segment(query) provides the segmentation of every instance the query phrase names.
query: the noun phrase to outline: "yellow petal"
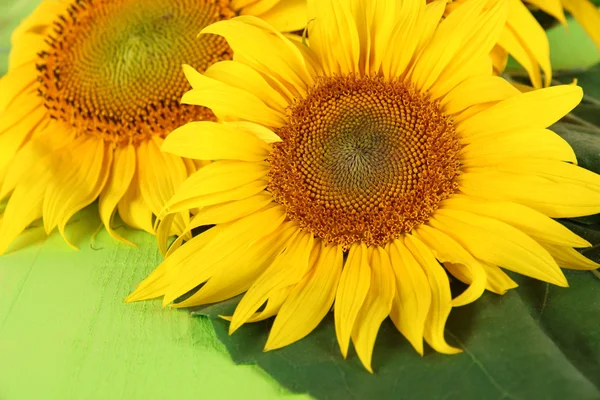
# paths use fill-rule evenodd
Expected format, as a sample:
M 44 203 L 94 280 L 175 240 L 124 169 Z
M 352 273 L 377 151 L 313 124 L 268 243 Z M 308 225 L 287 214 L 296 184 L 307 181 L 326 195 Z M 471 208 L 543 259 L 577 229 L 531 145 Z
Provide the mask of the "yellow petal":
M 457 210 L 467 211 L 482 216 L 496 219 L 517 228 L 532 237 L 538 240 L 562 246 L 581 247 L 586 247 L 590 246 L 589 242 L 575 234 L 561 224 L 543 214 L 525 206 L 516 203 L 484 200 L 471 198 L 464 196 L 456 196 L 446 200 L 442 203 L 442 207 Z
M 293 234 L 297 232 L 298 228 L 294 224 L 286 223 L 272 233 L 259 239 L 253 243 L 245 250 L 240 249 L 238 252 L 232 253 L 221 260 L 216 268 L 214 268 L 208 281 L 194 294 L 184 301 L 173 305 L 173 307 L 190 307 L 222 301 L 231 298 L 248 290 L 254 282 L 286 247 Z M 202 268 L 207 268 L 206 264 L 202 264 Z
M 12 107 L 4 113 L 0 119 L 0 185 L 7 171 L 8 167 L 21 147 L 30 139 L 35 131 L 45 124 L 45 118 L 46 110 L 36 105 L 32 108 L 25 108 L 22 115 L 18 112 L 11 111 Z M 18 119 L 13 117 L 18 116 Z
M 480 216 L 468 212 L 446 209 L 440 209 L 430 221 L 431 226 L 442 231 L 452 237 L 474 256 L 479 259 L 515 272 L 561 286 L 568 286 L 566 279 L 557 264 L 547 251 L 534 240 L 519 230 L 495 219 Z
M 40 172 L 30 176 L 36 184 L 29 186 L 19 185 L 12 194 L 7 204 L 0 222 L 0 255 L 4 254 L 8 247 L 21 233 L 30 224 L 42 216 L 42 207 L 44 194 L 48 185 L 49 173 L 44 174 Z
M 73 214 L 93 201 L 97 197 L 89 198 L 93 194 L 99 195 L 98 184 L 98 179 L 105 179 L 106 174 L 102 170 L 105 154 L 104 141 L 98 138 L 88 138 L 82 135 L 71 146 L 56 154 L 52 169 L 53 177 L 45 195 L 43 207 L 44 226 L 48 234 L 58 225 L 66 222 Z
M 161 253 L 169 255 L 173 251 L 181 245 L 184 240 L 188 240 L 193 229 L 203 226 L 228 223 L 250 215 L 263 209 L 268 205 L 273 202 L 272 196 L 266 192 L 262 192 L 256 195 L 246 198 L 204 207 L 197 212 L 177 238 L 171 245 L 167 252 L 167 247 L 173 221 L 175 214 L 167 214 L 160 222 L 157 229 L 157 240 Z
M 431 289 L 432 300 L 425 324 L 424 337 L 428 344 L 435 350 L 441 353 L 448 354 L 455 354 L 461 352 L 461 350 L 450 346 L 446 341 L 444 336 L 445 324 L 452 308 L 452 302 L 449 281 L 446 273 L 436 260 L 434 256 L 424 243 L 412 235 L 405 235 L 405 244 L 425 272 Z
M 343 2 L 328 0 L 307 0 L 308 18 L 311 22 L 308 26 L 308 34 L 310 38 L 310 46 L 321 62 L 326 73 L 330 76 L 336 73 L 346 74 L 351 73 L 358 73 L 360 50 L 359 38 L 354 17 L 351 11 L 349 2 Z
M 589 259 L 579 252 L 570 247 L 560 246 L 547 243 L 541 243 L 544 248 L 548 251 L 562 268 L 578 270 L 594 270 L 600 268 L 600 264 L 597 263 Z
M 217 234 L 210 240 L 205 242 L 205 246 L 192 252 L 184 245 L 167 258 L 167 262 L 174 267 L 168 271 L 171 278 L 171 284 L 163 300 L 163 306 L 168 304 L 210 278 L 219 265 L 222 259 L 229 255 L 247 247 L 256 240 L 269 234 L 278 228 L 282 224 L 285 217 L 284 210 L 280 207 L 272 207 L 264 211 L 253 214 L 247 217 L 228 224 L 218 225 Z M 198 260 L 202 260 L 203 268 L 198 268 Z M 190 241 L 201 237 L 208 232 L 204 232 Z M 252 314 L 259 307 L 257 306 L 248 316 Z M 211 228 L 209 232 L 216 228 Z M 197 240 L 206 240 L 202 238 Z
M 506 67 L 508 60 L 508 53 L 503 48 L 496 44 L 490 53 L 490 58 L 491 58 L 494 71 L 494 74 L 499 75 L 503 73 Z
M 122 242 L 132 245 L 134 244 L 117 234 L 111 227 L 111 220 L 119 202 L 122 199 L 130 185 L 135 171 L 136 160 L 135 159 L 135 150 L 132 145 L 128 145 L 122 148 L 116 148 L 114 156 L 114 160 L 106 186 L 99 198 L 99 213 L 102 221 L 108 233 L 114 238 Z
M 507 25 L 499 38 L 498 45 L 514 58 L 527 72 L 534 88 L 540 88 L 543 86 L 541 73 L 539 64 L 535 58 L 535 57 L 527 47 L 524 42 L 525 39 L 521 38 L 511 27 Z
M 268 164 L 261 162 L 262 163 L 234 161 L 224 160 L 226 161 L 217 161 L 206 166 L 197 171 L 181 184 L 176 192 L 165 205 L 163 210 L 158 216 L 162 218 L 166 213 L 171 213 L 186 207 L 186 201 L 193 199 L 199 199 L 204 196 L 222 193 L 244 187 L 244 185 L 253 184 L 263 186 L 261 178 L 265 177 L 268 172 Z M 210 205 L 233 200 L 238 200 L 258 193 L 260 189 L 243 197 L 235 197 L 227 198 L 217 202 L 203 204 L 201 201 L 193 207 L 198 207 L 202 205 Z
M 390 314 L 394 297 L 396 293 L 396 288 L 394 272 L 392 268 L 389 256 L 383 248 L 379 247 L 375 247 L 370 252 L 371 281 L 368 292 L 356 320 L 352 334 L 352 339 L 358 356 L 362 363 L 369 372 L 373 373 L 371 365 L 373 350 L 378 332 L 381 324 Z
M 572 164 L 553 160 L 536 159 L 524 158 L 526 159 L 503 160 L 499 160 L 495 162 L 491 162 L 484 168 L 464 168 L 464 172 L 484 172 L 492 170 L 501 171 L 526 175 L 538 176 L 557 183 L 565 183 L 583 186 L 600 193 L 600 175 Z
M 163 140 L 155 136 L 153 139 L 140 143 L 137 149 L 137 169 L 139 172 L 140 191 L 143 199 L 154 215 L 159 215 L 166 204 L 174 195 L 187 177 L 187 171 L 185 165 L 180 157 L 159 151 Z M 189 221 L 189 213 L 183 212 L 175 217 L 172 232 L 174 234 L 180 234 Z
M 427 277 L 423 269 L 401 240 L 394 240 L 388 250 L 396 279 L 396 294 L 390 316 L 396 327 L 407 339 L 419 354 L 423 355 L 423 336 L 427 317 L 431 303 L 431 291 Z
M 511 279 L 507 274 L 498 267 L 480 260 L 481 264 L 485 270 L 487 275 L 487 282 L 486 289 L 493 292 L 501 295 L 505 294 L 509 290 L 518 287 L 518 284 Z
M 225 125 L 248 133 L 253 135 L 266 143 L 271 143 L 280 142 L 283 140 L 270 129 L 258 124 L 246 121 L 232 121 L 228 122 L 225 122 Z
M 37 59 L 40 52 L 45 51 L 48 47 L 45 36 L 35 32 L 25 32 L 18 36 L 14 36 L 13 45 L 9 54 L 9 70 L 17 68 Z
M 507 99 L 459 123 L 456 130 L 466 138 L 490 136 L 515 130 L 523 130 L 533 128 L 545 128 L 553 124 L 569 112 L 581 101 L 583 93 L 581 88 L 573 85 L 562 85 L 521 94 Z
M 308 71 L 303 57 L 294 44 L 284 37 L 258 18 L 249 16 L 242 16 L 230 20 L 217 22 L 203 29 L 201 33 L 210 33 L 219 35 L 224 37 L 236 55 L 237 60 L 243 59 L 245 63 L 259 72 L 266 74 L 281 82 L 287 82 L 300 95 L 306 94 L 307 85 L 313 84 L 313 80 Z
M 259 309 L 273 292 L 294 284 L 300 281 L 310 268 L 309 261 L 309 257 L 313 249 L 314 238 L 311 234 L 299 231 L 298 235 L 291 240 L 287 249 L 277 257 L 274 261 L 260 277 L 256 281 L 244 296 L 236 308 L 229 329 L 230 334 L 234 332 L 243 324 L 247 322 L 254 312 Z
M 487 137 L 481 140 L 476 140 L 469 143 L 462 149 L 462 164 L 467 167 L 487 166 L 505 159 L 508 163 L 512 159 L 518 158 L 527 159 L 548 159 L 560 161 L 565 161 L 577 164 L 576 156 L 572 148 L 565 140 L 555 133 L 547 129 L 538 128 L 511 132 L 493 137 Z
M 460 270 L 459 274 L 466 283 L 470 285 L 461 295 L 452 300 L 452 306 L 460 306 L 468 304 L 478 299 L 484 292 L 487 280 L 485 271 L 479 262 L 460 245 L 450 237 L 440 231 L 425 225 L 421 225 L 416 229 L 415 236 L 428 246 L 438 260 L 446 265 L 450 265 L 449 270 Z
M 251 93 L 258 97 L 270 108 L 284 114 L 288 104 L 287 100 L 277 91 L 268 84 L 264 77 L 259 74 L 256 70 L 240 62 L 234 61 L 222 61 L 209 66 L 203 74 L 205 76 L 214 79 L 231 86 Z
M 46 0 L 41 2 L 28 16 L 24 18 L 17 28 L 13 31 L 11 41 L 26 33 L 36 32 L 39 33 L 45 33 L 45 30 L 53 26 L 53 24 L 58 16 L 65 13 L 71 5 L 69 2 L 61 1 L 50 1 Z
M 358 314 L 363 304 L 369 290 L 371 277 L 371 271 L 368 263 L 367 252 L 367 248 L 363 243 L 352 245 L 342 271 L 335 300 L 334 315 L 336 334 L 339 346 L 344 359 L 347 355 L 350 339 Z
M 166 258 L 153 272 L 138 285 L 134 292 L 129 295 L 125 301 L 130 302 L 145 300 L 163 296 L 166 294 L 175 278 L 172 272 L 180 267 L 184 263 L 189 261 L 219 234 L 230 227 L 230 225 L 221 225 L 208 230 L 186 242 L 186 246 L 173 253 L 173 255 Z
M 560 0 L 524 0 L 524 1 L 537 7 L 544 11 L 546 13 L 551 15 L 565 25 L 566 21 L 563 9 L 563 5 L 564 1 Z
M 435 83 L 430 88 L 432 99 L 437 99 L 445 95 L 463 81 L 471 76 L 480 75 L 489 76 L 493 69 L 489 54 L 497 42 L 501 32 L 504 28 L 506 19 L 507 7 L 505 1 L 495 1 L 480 14 L 473 22 L 477 22 L 472 27 L 463 40 L 464 45 L 460 45 L 454 56 L 449 59 L 447 64 L 441 71 Z
M 499 77 L 491 76 L 474 76 L 460 83 L 443 98 L 440 103 L 444 110 L 448 114 L 454 114 L 462 111 L 474 105 L 494 101 L 501 101 L 514 96 L 519 95 L 519 91 L 504 79 Z
M 76 248 L 74 244 L 67 238 L 65 231 L 66 226 L 71 217 L 78 211 L 83 209 L 96 200 L 104 188 L 106 184 L 113 159 L 113 150 L 107 146 L 101 145 L 97 151 L 101 151 L 104 153 L 101 164 L 98 169 L 92 168 L 87 172 L 83 180 L 84 184 L 76 186 L 79 190 L 70 190 L 71 196 L 65 203 L 63 207 L 65 211 L 58 223 L 58 230 L 65 241 L 74 248 Z M 64 190 L 69 192 L 69 188 L 65 186 Z
M 200 105 L 208 108 L 221 120 L 231 120 L 242 119 L 273 127 L 282 127 L 285 123 L 285 115 L 280 111 L 273 110 L 269 107 L 256 95 L 248 91 L 237 88 L 200 74 L 187 65 L 184 65 L 184 72 L 193 89 L 184 94 L 181 101 L 184 104 Z
M 424 92 L 430 90 L 442 72 L 457 55 L 459 51 L 463 51 L 466 48 L 462 44 L 475 33 L 475 28 L 480 18 L 485 18 L 486 15 L 480 16 L 482 10 L 486 0 L 472 0 L 465 3 L 447 16 L 438 26 L 430 41 L 419 56 L 414 65 L 410 74 L 411 80 L 418 90 Z M 491 49 L 491 45 L 489 49 L 478 49 L 486 55 Z
M 404 76 L 408 66 L 409 66 L 419 53 L 417 50 L 420 45 L 427 42 L 437 26 L 443 14 L 446 5 L 441 1 L 435 1 L 424 7 L 421 1 L 402 1 L 397 12 L 397 20 L 389 39 L 388 43 L 391 47 L 383 56 L 381 67 L 385 77 L 391 77 Z M 406 35 L 406 32 L 419 32 L 415 35 Z
M 264 350 L 271 350 L 283 347 L 302 339 L 314 329 L 331 309 L 335 296 L 342 269 L 343 253 L 340 246 L 327 246 L 321 243 L 319 256 L 311 270 L 293 289 L 277 314 Z
M 152 211 L 149 206 L 142 197 L 140 186 L 140 179 L 138 170 L 136 168 L 130 184 L 125 193 L 119 202 L 117 207 L 119 215 L 127 225 L 137 229 L 140 229 L 152 234 L 155 234 L 152 219 Z
M 600 212 L 600 193 L 577 184 L 563 183 L 557 183 L 545 178 L 536 176 L 495 172 L 464 173 L 458 178 L 460 191 L 466 195 L 493 200 L 504 200 L 519 203 L 538 211 L 552 218 L 565 218 L 595 214 Z
M 6 114 L 2 114 L 2 122 L 0 131 L 4 131 L 10 124 L 3 121 L 14 119 L 28 114 L 27 109 L 39 108 L 46 110 L 37 94 L 36 87 L 38 71 L 33 63 L 29 63 L 9 71 L 4 76 L 0 78 L 0 112 L 6 111 L 10 105 L 13 112 Z M 21 102 L 23 104 L 14 104 Z
M 162 145 L 162 151 L 184 157 L 203 160 L 220 160 L 225 159 L 247 161 L 264 161 L 270 153 L 270 146 L 252 134 L 236 129 L 229 125 L 206 121 L 199 121 L 185 124 L 171 132 Z
M 507 21 L 507 26 L 520 40 L 520 42 L 538 66 L 534 65 L 537 70 L 540 66 L 544 74 L 544 86 L 549 86 L 552 78 L 552 72 L 550 63 L 549 44 L 547 36 L 544 30 L 521 0 L 508 0 L 509 8 L 509 13 Z M 539 82 L 534 82 L 536 87 Z M 512 50 L 506 49 L 510 52 Z
M 599 48 L 600 48 L 600 12 L 595 4 L 587 0 L 561 0 L 564 7 L 581 25 Z
M 24 176 L 29 174 L 34 164 L 49 168 L 55 156 L 54 152 L 58 151 L 66 146 L 70 146 L 73 141 L 74 132 L 71 129 L 65 130 L 66 126 L 61 123 L 51 123 L 39 136 L 24 144 L 15 156 L 7 169 L 0 192 L 0 199 L 5 198 L 19 183 L 24 181 Z
M 276 5 L 267 11 L 260 14 L 259 17 L 279 31 L 284 32 L 291 32 L 303 29 L 307 23 L 307 11 L 306 0 L 280 0 Z
M 247 323 L 256 322 L 264 320 L 268 318 L 272 317 L 277 314 L 281 307 L 287 299 L 293 288 L 293 286 L 291 285 L 273 291 L 269 296 L 266 302 L 265 306 L 262 310 L 255 313 L 245 322 Z M 220 316 L 223 318 L 231 321 L 232 317 L 228 317 Z

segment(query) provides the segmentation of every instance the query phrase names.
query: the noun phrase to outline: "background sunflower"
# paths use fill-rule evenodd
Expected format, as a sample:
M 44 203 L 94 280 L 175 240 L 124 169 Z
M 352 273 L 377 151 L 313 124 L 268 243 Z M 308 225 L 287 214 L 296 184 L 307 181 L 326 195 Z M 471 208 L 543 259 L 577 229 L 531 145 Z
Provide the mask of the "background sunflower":
M 373 357 L 384 365 L 375 376 L 365 373 L 356 359 L 339 363 L 332 321 L 315 331 L 312 338 L 273 354 L 261 352 L 268 333 L 268 324 L 254 324 L 243 328 L 231 338 L 227 333 L 228 324 L 215 316 L 231 313 L 236 300 L 197 311 L 203 315 L 213 315 L 214 321 L 203 317 L 189 319 L 186 313 L 163 312 L 157 303 L 124 306 L 120 301 L 159 260 L 154 238 L 142 232 L 119 231 L 141 246 L 137 251 L 112 241 L 105 232 L 99 234 L 91 248 L 87 246 L 91 232 L 98 225 L 97 210 L 90 209 L 66 230 L 76 236 L 81 233 L 79 253 L 69 251 L 56 232 L 47 239 L 41 228 L 30 229 L 19 241 L 23 251 L 0 258 L 0 397 L 9 399 L 52 398 L 178 398 L 182 399 L 215 398 L 307 399 L 312 398 L 345 399 L 350 397 L 411 398 L 495 397 L 520 398 L 598 398 L 599 354 L 600 334 L 597 321 L 600 304 L 598 283 L 579 274 L 567 274 L 571 290 L 557 290 L 529 280 L 520 282 L 521 287 L 501 300 L 487 295 L 471 306 L 458 309 L 447 325 L 452 338 L 465 345 L 469 352 L 451 359 L 433 355 L 420 359 L 409 346 L 398 342 L 391 325 L 384 325 Z M 570 36 L 565 38 L 561 26 L 550 33 L 554 68 L 576 68 L 558 76 L 566 84 L 574 76 L 594 98 L 600 97 L 597 68 L 583 74 L 580 67 L 592 65 L 597 58 L 584 33 L 570 22 Z M 598 172 L 598 140 L 585 129 L 564 126 L 564 135 L 569 137 L 582 164 Z M 594 243 L 600 242 L 599 218 L 565 223 Z M 16 26 L 20 17 L 2 11 L 2 27 Z M 210 324 L 235 361 L 240 364 L 257 363 L 263 371 L 253 367 L 234 367 Z M 280 385 L 300 393 L 310 392 L 312 396 L 291 396 Z M 12 10 L 13 0 L 1 2 L 0 10 Z M 590 108 L 579 108 L 575 112 L 590 117 Z M 34 5 L 25 0 L 23 15 Z M 8 49 L 8 42 L 2 42 L 2 50 Z
M 12 31 L 8 71 L 0 83 L 0 199 L 9 198 L 0 225 L 0 254 L 4 253 L 12 241 L 31 223 L 41 219 L 48 234 L 56 228 L 69 244 L 69 238 L 64 234 L 65 226 L 74 214 L 98 199 L 102 223 L 114 238 L 125 241 L 113 228 L 112 220 L 117 214 L 127 225 L 153 233 L 153 218 L 182 182 L 205 164 L 161 153 L 160 147 L 166 136 L 183 122 L 197 120 L 215 120 L 214 114 L 206 108 L 192 108 L 179 101 L 188 85 L 181 71 L 181 63 L 189 62 L 203 70 L 215 62 L 232 58 L 232 51 L 225 41 L 216 36 L 197 38 L 198 29 L 211 23 L 241 15 L 259 15 L 285 32 L 301 29 L 305 24 L 304 1 L 282 0 L 231 1 L 227 0 L 188 0 L 172 2 L 168 0 L 44 0 Z M 174 219 L 181 229 L 190 217 L 185 212 Z

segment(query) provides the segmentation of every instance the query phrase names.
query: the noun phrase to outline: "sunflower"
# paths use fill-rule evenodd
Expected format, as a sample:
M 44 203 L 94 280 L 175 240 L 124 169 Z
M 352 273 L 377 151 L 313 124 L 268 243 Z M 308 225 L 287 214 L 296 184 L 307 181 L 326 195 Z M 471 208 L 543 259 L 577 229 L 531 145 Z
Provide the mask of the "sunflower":
M 193 122 L 176 129 L 165 141 L 161 150 L 184 157 L 214 161 L 188 178 L 165 207 L 158 230 L 168 231 L 173 215 L 184 210 L 199 208 L 186 230 L 215 225 L 183 244 L 181 236 L 173 243 L 164 262 L 125 300 L 129 302 L 162 297 L 164 306 L 187 307 L 218 302 L 246 292 L 230 319 L 232 333 L 245 323 L 276 316 L 264 350 L 280 348 L 307 336 L 333 307 L 336 332 L 342 354 L 346 357 L 351 340 L 362 363 L 371 371 L 372 352 L 380 324 L 388 317 L 421 355 L 424 340 L 436 351 L 449 354 L 461 351 L 445 342 L 444 328 L 451 309 L 477 300 L 486 289 L 501 294 L 517 285 L 502 269 L 510 270 L 561 286 L 568 286 L 559 266 L 590 270 L 598 267 L 573 249 L 590 244 L 552 219 L 600 212 L 600 176 L 578 167 L 571 146 L 547 128 L 580 102 L 583 93 L 578 86 L 560 86 L 523 93 L 492 73 L 489 53 L 505 26 L 505 1 L 471 0 L 442 20 L 446 1 L 404 0 L 308 0 L 309 44 L 290 40 L 254 17 L 240 17 L 210 25 L 202 33 L 224 36 L 238 59 L 216 63 L 200 75 L 189 66 L 184 69 L 193 89 L 184 95 L 183 102 L 211 108 L 221 120 Z M 448 274 L 469 285 L 461 294 L 452 299 Z
M 189 88 L 180 66 L 186 61 L 202 72 L 214 62 L 232 59 L 232 51 L 223 38 L 213 35 L 196 36 L 201 29 L 212 23 L 242 14 L 258 15 L 283 32 L 305 27 L 306 6 L 304 0 L 180 0 L 45 0 L 14 32 L 8 73 L 0 82 L 0 200 L 10 197 L 0 225 L 0 254 L 30 223 L 42 217 L 45 229 L 49 234 L 56 226 L 64 238 L 64 227 L 74 214 L 98 198 L 101 221 L 113 237 L 122 240 L 111 227 L 111 220 L 116 211 L 129 226 L 153 232 L 153 218 L 182 182 L 205 163 L 159 152 L 162 142 L 171 130 L 189 121 L 215 119 L 214 113 L 205 108 L 179 104 L 181 95 Z M 181 215 L 176 218 L 177 226 L 184 227 L 189 216 Z

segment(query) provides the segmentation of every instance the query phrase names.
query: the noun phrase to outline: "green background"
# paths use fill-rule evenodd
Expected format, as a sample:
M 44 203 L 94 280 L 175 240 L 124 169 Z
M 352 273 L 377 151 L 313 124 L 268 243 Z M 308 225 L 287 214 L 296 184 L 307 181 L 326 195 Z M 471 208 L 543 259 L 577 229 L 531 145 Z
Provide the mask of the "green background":
M 96 237 L 92 235 L 101 226 L 93 206 L 77 215 L 67 229 L 71 237 L 78 237 L 79 252 L 69 248 L 56 233 L 47 238 L 41 227 L 30 228 L 15 244 L 11 253 L 0 257 L 0 400 L 41 399 L 227 399 L 236 398 L 277 399 L 281 398 L 310 399 L 305 395 L 292 395 L 258 366 L 251 365 L 235 365 L 223 344 L 218 340 L 209 317 L 190 317 L 188 312 L 161 309 L 159 301 L 127 305 L 121 301 L 160 261 L 154 238 L 144 233 L 121 228 L 119 232 L 140 245 L 137 249 L 115 242 L 102 230 Z M 260 348 L 264 342 L 265 325 L 257 324 L 247 329 L 249 345 L 237 351 L 228 343 L 236 361 L 259 363 L 282 383 L 301 392 L 305 386 L 293 386 L 302 380 L 292 374 L 277 376 L 286 367 L 276 363 L 295 360 L 291 365 L 300 375 L 313 368 L 292 357 L 303 352 L 313 341 L 304 342 L 304 347 L 261 355 Z M 598 63 L 599 53 L 577 24 L 571 23 L 568 32 L 559 26 L 551 30 L 552 62 L 555 69 L 568 69 Z M 1 0 L 0 5 L 0 75 L 6 71 L 10 32 L 35 5 L 37 0 Z M 404 347 L 398 347 L 398 354 L 419 368 L 432 372 L 428 364 L 442 368 L 446 358 L 431 354 L 422 361 Z M 339 360 L 332 333 L 321 327 L 313 336 L 318 344 L 326 342 L 332 359 Z M 415 372 L 412 379 L 414 389 L 436 384 L 436 375 L 421 381 L 427 375 Z M 342 367 L 349 369 L 345 378 L 355 375 L 369 378 L 354 358 Z M 571 321 L 567 324 L 580 330 L 583 337 L 597 337 L 595 326 L 585 327 Z M 522 307 L 518 296 L 528 293 L 521 291 L 503 300 L 503 307 Z M 502 352 L 490 352 L 489 357 L 507 354 L 506 365 L 514 365 L 519 356 L 498 346 Z M 490 341 L 485 335 L 470 335 L 470 345 L 477 349 L 477 340 Z M 505 364 L 485 359 L 489 346 L 481 355 L 483 362 L 500 368 Z M 493 314 L 498 310 L 483 301 L 475 305 Z M 564 352 L 575 332 L 569 332 L 566 345 L 554 337 Z M 543 326 L 544 330 L 556 331 L 563 321 L 554 319 L 555 327 Z M 217 322 L 218 333 L 223 341 L 224 322 Z M 499 318 L 491 316 L 481 324 L 488 326 Z M 443 379 L 448 385 L 457 379 L 447 374 Z M 516 330 L 523 324 L 522 320 L 514 318 Z M 579 375 L 574 373 L 572 383 L 579 385 Z M 384 352 L 384 343 L 379 343 L 378 352 Z M 386 375 L 386 369 L 378 371 L 380 378 Z M 316 384 L 312 376 L 302 377 Z M 454 320 L 461 321 L 460 310 Z M 521 339 L 518 332 L 509 336 Z M 378 385 L 376 374 L 371 384 Z M 500 370 L 499 376 L 510 377 Z
M 77 243 L 81 251 L 75 251 L 68 247 L 56 233 L 46 238 L 42 227 L 30 228 L 13 247 L 18 250 L 0 257 L 0 400 L 38 399 L 221 399 L 244 398 L 269 399 L 309 399 L 301 395 L 290 395 L 257 366 L 235 366 L 223 346 L 216 338 L 211 323 L 205 318 L 191 318 L 188 312 L 162 309 L 159 301 L 131 304 L 126 304 L 121 301 L 161 260 L 153 237 L 145 233 L 118 229 L 131 240 L 139 244 L 137 249 L 116 242 L 103 230 L 91 241 L 92 235 L 100 225 L 96 207 L 90 207 L 76 216 L 68 228 L 70 236 L 82 238 Z

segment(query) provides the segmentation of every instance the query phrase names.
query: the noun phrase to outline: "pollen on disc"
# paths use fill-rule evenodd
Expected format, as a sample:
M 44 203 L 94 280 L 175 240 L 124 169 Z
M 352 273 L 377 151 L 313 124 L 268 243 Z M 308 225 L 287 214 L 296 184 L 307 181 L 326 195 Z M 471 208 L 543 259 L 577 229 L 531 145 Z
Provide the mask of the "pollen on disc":
M 383 245 L 427 221 L 438 207 L 440 202 L 456 192 L 460 164 L 459 155 L 461 146 L 451 120 L 440 110 L 439 105 L 400 80 L 388 81 L 379 77 L 347 77 L 325 78 L 309 91 L 308 96 L 289 107 L 290 123 L 277 131 L 283 142 L 274 144 L 274 150 L 269 160 L 271 167 L 269 189 L 277 201 L 286 206 L 288 217 L 296 221 L 304 228 L 329 242 L 347 247 L 358 241 L 371 245 Z
M 54 23 L 53 30 L 46 39 L 49 47 L 41 53 L 38 65 L 41 96 L 52 117 L 69 123 L 81 134 L 100 135 L 107 141 L 119 143 L 137 143 L 154 135 L 164 136 L 177 127 L 192 120 L 214 120 L 214 114 L 205 108 L 180 104 L 181 96 L 190 89 L 182 70 L 182 64 L 189 64 L 201 72 L 217 61 L 231 59 L 232 51 L 222 37 L 211 35 L 198 35 L 202 28 L 212 23 L 235 16 L 228 0 L 74 0 L 65 15 L 60 16 Z

